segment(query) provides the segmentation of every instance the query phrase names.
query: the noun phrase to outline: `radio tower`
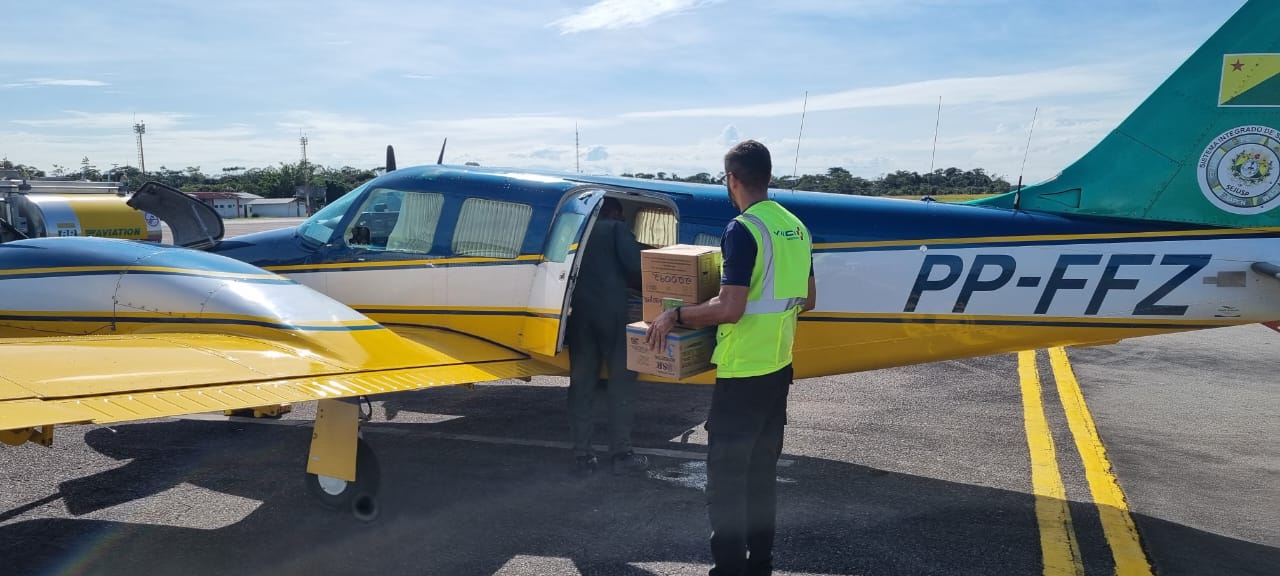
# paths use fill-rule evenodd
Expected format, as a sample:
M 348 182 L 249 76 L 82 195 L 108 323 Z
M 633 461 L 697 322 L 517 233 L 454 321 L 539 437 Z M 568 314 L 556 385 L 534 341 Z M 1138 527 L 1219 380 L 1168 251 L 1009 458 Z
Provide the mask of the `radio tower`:
M 309 169 L 306 152 L 308 140 L 304 133 L 300 133 L 300 141 L 302 155 L 300 168 L 303 176 L 303 186 L 306 202 L 306 214 L 311 215 L 311 190 L 309 174 Z
M 133 130 L 137 136 L 137 144 L 139 164 L 140 173 L 144 176 L 146 172 L 145 167 L 145 160 L 143 148 L 143 136 L 145 133 L 145 122 L 134 123 Z

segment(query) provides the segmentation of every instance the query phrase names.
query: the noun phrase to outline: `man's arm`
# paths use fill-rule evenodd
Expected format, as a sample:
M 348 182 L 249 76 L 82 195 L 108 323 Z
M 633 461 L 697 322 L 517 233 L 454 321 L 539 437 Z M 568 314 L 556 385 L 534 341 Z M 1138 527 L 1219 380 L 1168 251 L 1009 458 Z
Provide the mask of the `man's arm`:
M 641 282 L 641 262 L 640 253 L 642 248 L 625 222 L 618 222 L 615 227 L 615 242 L 616 256 L 622 267 L 629 286 L 639 289 Z
M 648 341 L 652 349 L 657 349 L 677 322 L 686 326 L 701 327 L 736 322 L 744 315 L 757 249 L 754 239 L 738 222 L 734 221 L 727 226 L 722 240 L 723 270 L 719 295 L 702 304 L 681 307 L 678 315 L 674 310 L 664 312 L 651 323 L 648 335 Z
M 816 307 L 817 295 L 815 276 L 810 275 L 808 279 L 808 292 L 805 303 L 802 308 L 801 313 L 807 312 L 812 310 Z
M 677 323 L 677 316 L 681 319 L 681 324 L 697 328 L 728 323 L 735 323 L 744 315 L 749 287 L 732 285 L 722 285 L 718 295 L 704 303 L 690 306 L 680 306 L 678 314 L 675 309 L 663 311 L 650 326 L 646 337 L 652 351 L 659 349 L 671 330 Z

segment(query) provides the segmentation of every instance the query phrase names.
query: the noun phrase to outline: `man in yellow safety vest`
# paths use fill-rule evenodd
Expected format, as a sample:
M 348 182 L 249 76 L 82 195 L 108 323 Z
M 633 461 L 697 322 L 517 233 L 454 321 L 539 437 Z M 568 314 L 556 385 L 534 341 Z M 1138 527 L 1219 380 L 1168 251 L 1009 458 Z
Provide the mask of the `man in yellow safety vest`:
M 782 449 L 787 397 L 792 378 L 792 351 L 799 313 L 815 308 L 816 287 L 812 269 L 812 239 L 802 221 L 767 195 L 771 174 L 771 155 L 763 144 L 748 139 L 732 148 L 725 156 L 725 181 L 731 201 L 741 213 L 727 225 L 721 242 L 723 261 L 720 294 L 704 304 L 679 307 L 665 312 L 653 321 L 648 334 L 649 345 L 656 350 L 676 323 L 694 327 L 718 325 L 716 350 L 713 355 L 717 377 L 706 427 L 709 433 L 707 498 L 711 529 L 712 575 L 771 575 L 776 512 L 776 464 Z

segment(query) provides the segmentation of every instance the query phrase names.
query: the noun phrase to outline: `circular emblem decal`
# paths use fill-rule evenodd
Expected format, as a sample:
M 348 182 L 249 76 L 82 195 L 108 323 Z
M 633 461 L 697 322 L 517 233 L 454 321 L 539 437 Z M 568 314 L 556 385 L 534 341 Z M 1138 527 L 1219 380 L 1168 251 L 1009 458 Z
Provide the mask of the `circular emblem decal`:
M 1231 129 L 1214 139 L 1201 155 L 1197 170 L 1200 188 L 1207 199 L 1217 207 L 1228 212 L 1245 215 L 1262 213 L 1280 205 L 1276 200 L 1280 195 L 1280 131 L 1266 126 L 1250 125 Z

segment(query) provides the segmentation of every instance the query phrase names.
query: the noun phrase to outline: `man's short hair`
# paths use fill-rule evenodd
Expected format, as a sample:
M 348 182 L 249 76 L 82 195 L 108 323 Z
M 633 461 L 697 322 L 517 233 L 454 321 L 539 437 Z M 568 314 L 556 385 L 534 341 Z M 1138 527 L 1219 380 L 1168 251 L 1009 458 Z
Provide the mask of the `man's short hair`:
M 771 180 L 772 163 L 769 151 L 762 143 L 754 140 L 746 140 L 736 145 L 726 153 L 724 160 L 726 172 L 731 173 L 747 187 L 754 189 L 767 189 Z
M 622 205 L 620 201 L 613 197 L 607 197 L 603 199 L 600 215 L 606 218 L 620 220 L 626 216 Z

